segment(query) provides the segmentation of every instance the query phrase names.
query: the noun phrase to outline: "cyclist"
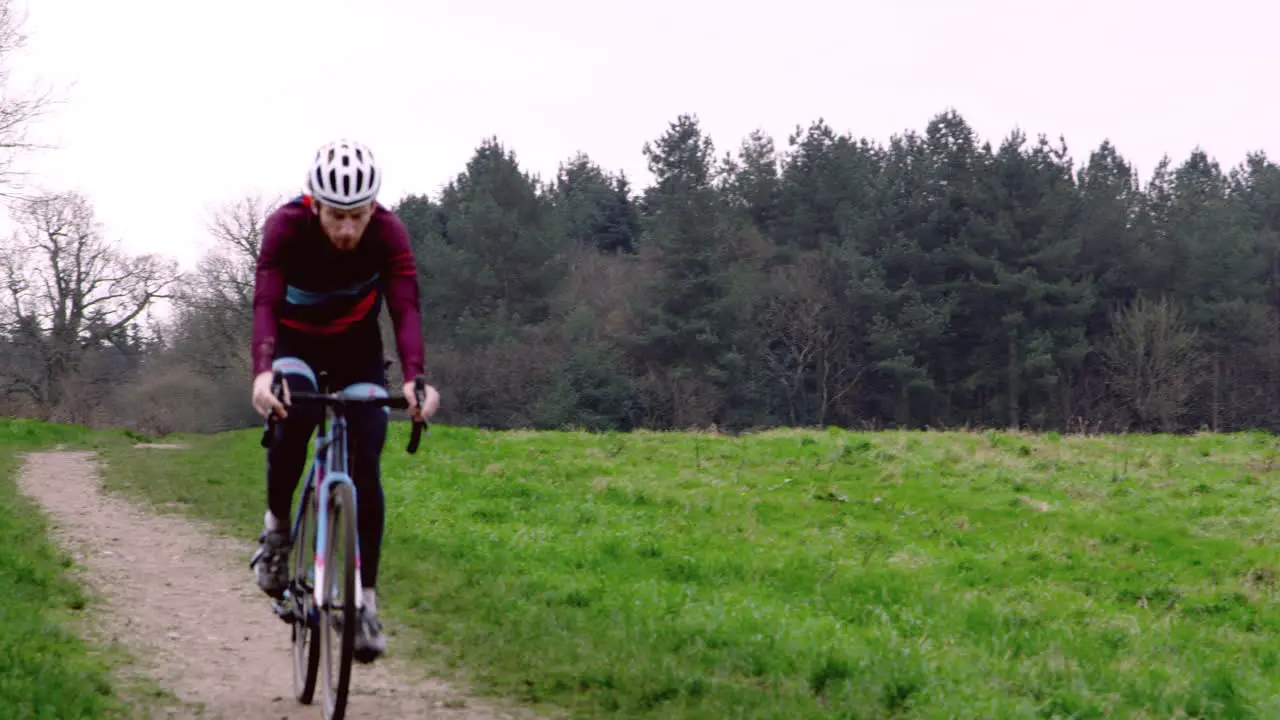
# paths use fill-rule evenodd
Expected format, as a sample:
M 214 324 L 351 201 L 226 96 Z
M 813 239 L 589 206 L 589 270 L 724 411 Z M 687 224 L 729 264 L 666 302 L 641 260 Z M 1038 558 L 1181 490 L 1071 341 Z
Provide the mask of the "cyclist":
M 406 228 L 396 215 L 377 202 L 382 174 L 370 149 L 357 142 L 338 139 L 319 148 L 308 176 L 307 192 L 274 211 L 265 221 L 256 270 L 252 343 L 252 406 L 265 417 L 273 411 L 280 417 L 267 448 L 267 509 L 260 541 L 262 557 L 256 565 L 258 586 L 268 595 L 279 598 L 287 585 L 293 496 L 306 463 L 309 441 L 324 412 L 318 405 L 289 408 L 288 390 L 316 391 L 316 372 L 325 371 L 333 390 L 353 386 L 385 395 L 387 380 L 378 318 L 384 297 L 390 311 L 410 415 L 415 419 L 429 418 L 439 407 L 439 393 L 428 385 L 424 405 L 417 408 L 412 379 L 423 372 L 424 358 L 416 268 Z M 351 471 L 356 486 L 363 603 L 355 636 L 354 657 L 365 664 L 385 653 L 386 645 L 377 616 L 375 592 L 385 513 L 380 477 L 380 458 L 386 436 L 389 408 L 355 407 L 348 411 Z M 281 370 L 285 381 L 284 404 L 271 393 L 272 370 Z

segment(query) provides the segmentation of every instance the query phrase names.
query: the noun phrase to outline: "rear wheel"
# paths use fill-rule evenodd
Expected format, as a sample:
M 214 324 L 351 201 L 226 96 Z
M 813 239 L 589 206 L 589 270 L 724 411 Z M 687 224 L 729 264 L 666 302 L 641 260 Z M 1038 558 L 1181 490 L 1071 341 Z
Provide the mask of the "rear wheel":
M 298 536 L 294 539 L 291 568 L 290 598 L 293 614 L 293 656 L 295 697 L 300 703 L 309 704 L 313 701 L 321 652 L 321 644 L 317 637 L 318 614 L 315 608 L 313 589 L 315 537 L 315 515 L 311 509 L 313 505 L 311 498 L 305 496 L 298 511 L 301 515 L 298 527 Z
M 354 488 L 348 483 L 335 483 L 332 487 L 325 566 L 326 602 L 319 619 L 323 639 L 325 706 L 325 719 L 340 720 L 344 716 L 350 681 L 356 626 L 355 573 L 357 521 L 354 510 Z

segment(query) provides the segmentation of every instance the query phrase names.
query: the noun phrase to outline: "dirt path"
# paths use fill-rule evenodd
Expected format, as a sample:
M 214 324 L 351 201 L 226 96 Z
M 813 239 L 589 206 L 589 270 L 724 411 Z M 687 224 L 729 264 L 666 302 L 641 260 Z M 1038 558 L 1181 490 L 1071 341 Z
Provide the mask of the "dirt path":
M 54 451 L 28 454 L 18 480 L 20 489 L 43 507 L 58 539 L 77 560 L 94 593 L 107 600 L 101 631 L 125 644 L 143 664 L 142 671 L 191 707 L 160 710 L 157 716 L 271 720 L 321 717 L 319 705 L 301 706 L 293 698 L 289 628 L 271 613 L 246 564 L 253 547 L 217 534 L 186 518 L 155 514 L 103 492 L 92 452 Z M 437 718 L 455 720 L 527 717 L 464 698 L 441 683 L 421 676 L 395 660 L 396 638 L 389 634 L 389 656 L 371 666 L 355 665 L 348 718 Z M 323 700 L 318 687 L 316 702 Z

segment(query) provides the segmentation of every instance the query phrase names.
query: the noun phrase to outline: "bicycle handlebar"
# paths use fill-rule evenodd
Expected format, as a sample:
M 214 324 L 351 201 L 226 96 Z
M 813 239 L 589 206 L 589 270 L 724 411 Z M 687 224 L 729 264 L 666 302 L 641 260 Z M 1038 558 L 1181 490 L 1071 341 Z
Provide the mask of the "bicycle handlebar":
M 353 405 L 389 407 L 399 409 L 407 409 L 409 405 L 406 397 L 362 397 L 345 395 L 339 392 L 324 393 L 301 391 L 290 391 L 290 405 L 299 401 L 317 403 L 327 406 L 343 407 Z M 406 450 L 410 454 L 416 453 L 424 431 L 429 435 L 428 421 L 424 420 L 413 420 L 412 434 Z M 425 376 L 419 375 L 414 378 L 414 393 L 419 409 L 425 404 Z M 273 374 L 272 391 L 276 398 L 283 401 L 283 374 L 276 370 Z M 262 440 L 262 446 L 267 448 L 276 419 L 275 413 L 271 412 L 268 417 Z

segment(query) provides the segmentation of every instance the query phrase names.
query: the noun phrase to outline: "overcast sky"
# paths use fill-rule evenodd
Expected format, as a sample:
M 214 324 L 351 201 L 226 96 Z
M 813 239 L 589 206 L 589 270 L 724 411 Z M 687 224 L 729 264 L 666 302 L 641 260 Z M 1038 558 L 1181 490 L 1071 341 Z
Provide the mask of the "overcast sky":
M 482 138 L 497 135 L 528 169 L 547 177 L 579 149 L 610 170 L 625 170 L 641 186 L 649 181 L 640 147 L 682 112 L 697 113 L 723 155 L 759 126 L 782 145 L 793 128 L 823 117 L 836 129 L 883 140 L 907 128 L 922 130 L 933 114 L 953 106 L 993 145 L 1016 126 L 1030 134 L 1064 135 L 1078 163 L 1108 137 L 1146 178 L 1164 152 L 1179 162 L 1198 144 L 1228 167 L 1255 149 L 1280 157 L 1280 102 L 1274 89 L 1280 46 L 1271 40 L 1280 8 L 1257 0 L 1163 3 L 1146 0 L 985 0 L 755 1 L 443 0 L 224 0 L 207 4 L 154 0 L 17 0 L 27 11 L 28 46 L 13 61 L 15 83 L 53 85 L 68 100 L 37 128 L 38 136 L 59 146 L 27 162 L 45 186 L 88 194 L 108 232 L 134 251 L 163 251 L 189 267 L 205 243 L 205 220 L 213 208 L 254 190 L 296 192 L 317 145 L 336 136 L 353 136 L 372 146 L 386 170 L 383 201 L 390 205 L 407 193 L 435 193 L 463 167 Z

